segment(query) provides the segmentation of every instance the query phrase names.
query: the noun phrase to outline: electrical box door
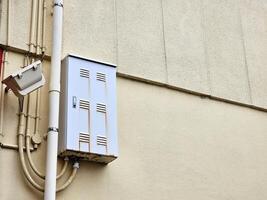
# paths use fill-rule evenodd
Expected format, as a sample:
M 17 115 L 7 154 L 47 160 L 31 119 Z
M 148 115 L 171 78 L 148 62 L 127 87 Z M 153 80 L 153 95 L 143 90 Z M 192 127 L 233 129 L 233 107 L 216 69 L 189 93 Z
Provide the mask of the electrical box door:
M 112 65 L 102 63 L 70 55 L 63 60 L 62 65 L 60 118 L 59 156 L 71 156 L 93 161 L 107 163 L 115 159 L 118 155 L 117 130 L 116 103 L 116 67 Z

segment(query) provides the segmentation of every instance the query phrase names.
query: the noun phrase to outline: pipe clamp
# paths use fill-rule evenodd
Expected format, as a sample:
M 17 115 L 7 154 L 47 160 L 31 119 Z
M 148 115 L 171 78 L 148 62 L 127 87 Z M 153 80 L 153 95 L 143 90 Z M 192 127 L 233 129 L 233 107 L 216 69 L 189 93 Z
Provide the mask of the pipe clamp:
M 59 130 L 59 129 L 55 127 L 49 127 L 48 130 L 48 132 L 53 131 L 53 132 L 57 132 L 58 134 Z
M 63 8 L 63 4 L 61 3 L 56 3 L 55 2 L 54 7 L 57 6 L 58 6 Z

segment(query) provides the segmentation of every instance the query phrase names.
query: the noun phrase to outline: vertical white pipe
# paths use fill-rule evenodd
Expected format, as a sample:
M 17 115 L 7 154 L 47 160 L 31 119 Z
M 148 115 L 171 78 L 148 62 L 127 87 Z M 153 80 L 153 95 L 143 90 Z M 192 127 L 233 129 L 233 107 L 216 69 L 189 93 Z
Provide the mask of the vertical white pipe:
M 50 75 L 49 98 L 50 103 L 49 108 L 49 121 L 48 134 L 47 147 L 46 170 L 45 188 L 44 199 L 47 200 L 55 200 L 56 194 L 56 183 L 57 161 L 57 157 L 58 135 L 59 113 L 60 88 L 60 70 L 62 38 L 62 33 L 63 11 L 63 0 L 54 0 L 53 25 L 53 30 L 52 37 L 53 35 L 52 45 L 51 68 Z

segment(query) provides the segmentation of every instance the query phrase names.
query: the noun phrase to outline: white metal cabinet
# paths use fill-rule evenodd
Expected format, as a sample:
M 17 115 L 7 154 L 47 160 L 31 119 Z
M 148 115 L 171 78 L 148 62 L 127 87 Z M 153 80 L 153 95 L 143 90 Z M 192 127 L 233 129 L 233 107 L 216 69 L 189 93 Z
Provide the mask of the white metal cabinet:
M 118 155 L 117 130 L 116 107 L 116 67 L 112 65 L 102 63 L 70 55 L 63 60 L 62 65 L 61 90 L 60 126 L 59 147 L 59 155 L 64 156 L 73 156 L 94 161 L 107 163 L 115 159 Z

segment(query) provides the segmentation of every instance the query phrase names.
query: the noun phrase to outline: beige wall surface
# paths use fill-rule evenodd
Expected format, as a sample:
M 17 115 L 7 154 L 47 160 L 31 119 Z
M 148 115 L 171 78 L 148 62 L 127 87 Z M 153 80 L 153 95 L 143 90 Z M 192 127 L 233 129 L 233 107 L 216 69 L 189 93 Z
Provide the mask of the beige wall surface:
M 118 71 L 124 74 L 173 86 L 195 92 L 213 96 L 228 100 L 264 108 L 267 108 L 266 58 L 265 53 L 267 49 L 266 41 L 267 17 L 266 19 L 267 2 L 263 0 L 249 1 L 229 0 L 225 1 L 215 0 L 151 0 L 147 1 L 105 0 L 94 1 L 90 0 L 64 0 L 63 57 L 70 53 L 118 65 Z M 21 49 L 28 50 L 31 6 L 31 0 L 17 2 L 10 0 L 10 24 L 9 45 Z M 52 0 L 47 0 L 46 31 L 46 54 L 51 55 L 51 49 Z M 7 0 L 1 0 L 0 44 L 6 44 L 7 30 Z
M 228 0 L 224 1 L 216 0 L 150 0 L 146 1 L 106 0 L 64 0 L 63 57 L 71 53 L 105 62 L 116 64 L 120 75 L 117 79 L 119 152 L 119 158 L 106 166 L 82 161 L 77 176 L 69 188 L 58 194 L 57 199 L 131 199 L 149 199 L 224 200 L 228 199 L 243 200 L 267 200 L 266 186 L 267 182 L 267 122 L 267 113 L 261 111 L 182 92 L 178 88 L 267 109 L 267 72 L 266 68 L 267 36 L 267 4 L 265 0 L 250 1 Z M 9 23 L 9 53 L 5 76 L 23 66 L 28 49 L 31 12 L 31 0 L 19 1 L 10 0 Z M 23 175 L 17 151 L 0 148 L 0 199 L 6 200 L 21 199 L 43 199 L 42 195 L 29 185 Z M 18 114 L 18 103 L 13 93 L 9 92 L 4 97 L 4 136 L 0 141 L 6 144 L 17 144 Z M 49 58 L 43 62 L 43 68 L 47 83 L 41 90 L 41 109 L 40 132 L 43 137 L 47 131 L 48 112 Z M 0 0 L 0 45 L 7 45 L 7 0 Z M 46 54 L 51 56 L 52 0 L 48 0 L 46 20 Z M 39 170 L 44 172 L 46 142 L 44 139 L 39 149 L 31 154 Z M 35 115 L 36 103 L 36 93 L 31 93 L 30 115 Z M 59 183 L 60 186 L 71 172 L 71 165 L 68 172 Z M 34 129 L 34 119 L 31 118 L 30 134 Z M 136 77 L 141 81 L 135 81 L 131 79 Z M 59 170 L 63 160 L 59 160 Z M 152 81 L 162 85 L 153 85 Z M 20 50 L 20 53 L 11 52 Z M 177 89 L 168 89 L 169 86 Z
M 82 161 L 77 176 L 72 184 L 64 191 L 59 194 L 57 199 L 133 199 L 196 199 L 204 200 L 212 199 L 220 200 L 231 199 L 242 200 L 249 199 L 265 200 L 267 196 L 266 190 L 267 178 L 266 168 L 267 164 L 267 122 L 267 114 L 260 111 L 212 100 L 164 88 L 122 78 L 118 78 L 118 98 L 119 158 L 106 166 Z M 30 186 L 23 176 L 18 157 L 18 153 L 14 150 L 0 149 L 0 183 L 1 187 L 0 194 L 1 199 L 9 200 L 18 199 L 42 199 L 42 195 Z M 13 94 L 10 92 L 5 96 L 4 143 L 16 144 L 17 122 L 17 103 Z M 46 134 L 47 124 L 47 85 L 42 90 L 41 134 Z M 46 142 L 44 140 L 37 152 L 33 152 L 33 158 L 40 171 L 44 171 L 45 153 Z M 10 59 L 9 66 L 11 72 L 22 62 L 22 56 L 10 53 Z M 46 79 L 50 63 L 44 62 L 44 68 Z M 68 177 L 70 170 L 60 182 L 61 183 Z M 34 102 L 31 108 L 35 108 Z

